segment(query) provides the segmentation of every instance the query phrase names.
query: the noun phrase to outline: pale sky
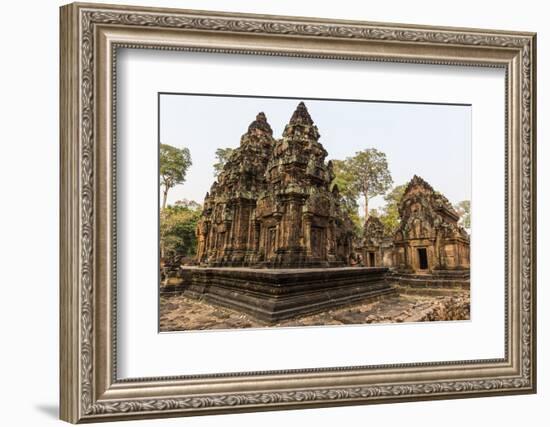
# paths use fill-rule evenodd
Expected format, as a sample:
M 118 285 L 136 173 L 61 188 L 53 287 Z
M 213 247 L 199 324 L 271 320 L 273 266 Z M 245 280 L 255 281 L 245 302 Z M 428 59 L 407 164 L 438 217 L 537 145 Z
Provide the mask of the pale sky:
M 215 152 L 217 148 L 238 147 L 242 136 L 259 111 L 263 111 L 274 132 L 273 137 L 279 139 L 299 101 L 304 101 L 321 135 L 320 141 L 328 153 L 327 159 L 343 159 L 365 148 L 376 148 L 386 154 L 394 186 L 408 182 L 414 174 L 420 175 L 438 191 L 442 192 L 453 204 L 471 198 L 471 107 L 464 105 L 389 103 L 370 101 L 351 102 L 347 101 L 275 98 L 251 98 L 174 94 L 160 94 L 160 142 L 178 147 L 187 147 L 190 151 L 193 164 L 187 172 L 186 182 L 169 190 L 168 203 L 183 199 L 194 200 L 202 204 L 206 193 L 214 180 Z M 377 208 L 384 204 L 382 197 L 370 199 L 369 208 Z M 361 202 L 361 215 L 364 208 Z

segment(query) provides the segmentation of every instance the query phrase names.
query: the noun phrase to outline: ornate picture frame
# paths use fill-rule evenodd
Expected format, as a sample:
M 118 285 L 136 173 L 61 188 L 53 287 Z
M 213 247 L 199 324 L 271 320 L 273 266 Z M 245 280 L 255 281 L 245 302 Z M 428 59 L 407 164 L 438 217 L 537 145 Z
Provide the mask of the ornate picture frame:
M 532 33 L 361 22 L 77 3 L 61 7 L 60 118 L 61 151 L 60 260 L 60 418 L 71 423 L 269 410 L 531 393 L 536 391 L 536 85 L 536 35 Z M 118 48 L 172 50 L 366 61 L 499 67 L 506 71 L 505 168 L 506 205 L 505 220 L 505 357 L 499 359 L 302 369 L 287 371 L 224 373 L 191 376 L 124 379 L 117 378 L 116 289 L 117 248 L 116 223 L 116 61 Z

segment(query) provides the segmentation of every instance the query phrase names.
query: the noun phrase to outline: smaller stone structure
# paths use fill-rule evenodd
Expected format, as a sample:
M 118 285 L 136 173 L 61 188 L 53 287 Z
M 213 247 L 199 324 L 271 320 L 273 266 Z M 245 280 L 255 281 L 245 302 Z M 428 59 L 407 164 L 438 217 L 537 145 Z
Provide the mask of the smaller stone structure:
M 372 267 L 378 267 L 382 266 L 387 267 L 394 267 L 395 261 L 393 239 L 385 233 L 384 226 L 379 218 L 371 215 L 364 224 L 364 234 L 363 243 L 361 249 L 363 262 L 365 266 Z
M 415 175 L 407 186 L 399 205 L 400 224 L 393 236 L 388 236 L 384 231 L 384 226 L 377 217 L 371 216 L 365 222 L 362 247 L 363 265 L 371 267 L 390 267 L 393 271 L 392 279 L 403 285 L 438 287 L 469 287 L 470 262 L 469 235 L 458 223 L 459 217 L 447 198 L 433 189 L 431 185 L 420 177 Z
M 447 271 L 461 271 L 469 273 L 470 262 L 469 243 L 469 237 L 465 230 L 458 224 L 459 216 L 446 197 L 436 191 L 423 179 L 415 175 L 408 185 L 404 193 L 399 206 L 400 219 L 400 225 L 394 237 L 395 253 L 395 266 L 399 272 L 419 274 L 435 274 Z

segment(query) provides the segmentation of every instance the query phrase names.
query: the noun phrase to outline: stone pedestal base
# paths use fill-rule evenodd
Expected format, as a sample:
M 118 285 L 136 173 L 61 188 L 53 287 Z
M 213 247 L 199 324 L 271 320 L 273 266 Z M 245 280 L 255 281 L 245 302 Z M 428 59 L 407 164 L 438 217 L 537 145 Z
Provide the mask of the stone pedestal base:
M 397 272 L 388 277 L 389 281 L 396 283 L 402 286 L 421 288 L 453 288 L 470 289 L 470 270 L 436 270 L 429 274 L 420 274 Z
M 395 292 L 385 279 L 388 269 L 359 267 L 291 269 L 213 268 L 185 267 L 186 273 L 192 274 L 191 284 L 185 288 L 184 295 L 218 305 L 244 312 L 261 321 L 272 322 L 322 311 Z

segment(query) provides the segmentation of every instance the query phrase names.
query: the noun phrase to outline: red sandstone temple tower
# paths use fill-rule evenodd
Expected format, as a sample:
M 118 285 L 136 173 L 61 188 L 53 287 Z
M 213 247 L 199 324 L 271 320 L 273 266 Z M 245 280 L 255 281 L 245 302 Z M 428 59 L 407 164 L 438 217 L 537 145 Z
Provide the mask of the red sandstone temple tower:
M 256 214 L 261 223 L 260 246 L 260 261 L 266 266 L 272 267 L 341 266 L 347 264 L 352 238 L 351 226 L 340 207 L 340 198 L 337 191 L 331 192 L 330 186 L 334 178 L 331 162 L 325 163 L 327 152 L 319 142 L 320 135 L 304 103 L 301 102 L 293 114 L 283 133 L 283 138 L 277 141 L 266 169 L 266 178 L 269 191 L 264 192 L 258 200 Z
M 197 228 L 198 243 L 197 260 L 199 264 L 210 266 L 248 266 L 274 268 L 327 267 L 347 265 L 349 259 L 353 235 L 351 221 L 340 207 L 340 198 L 336 186 L 331 190 L 331 185 L 334 178 L 331 162 L 325 163 L 327 152 L 319 142 L 320 134 L 302 101 L 286 126 L 282 138 L 276 141 L 264 114 L 260 113 L 241 139 L 240 147 L 236 149 L 206 196 L 202 217 Z
M 202 216 L 197 228 L 198 245 L 197 250 L 197 261 L 202 265 L 236 266 L 254 264 L 257 258 L 260 229 L 255 213 L 256 203 L 259 194 L 266 190 L 265 169 L 275 143 L 272 130 L 265 115 L 262 111 L 249 126 L 247 131 L 241 138 L 240 146 L 234 151 L 219 175 L 218 181 L 213 183 L 210 192 L 206 194 Z

